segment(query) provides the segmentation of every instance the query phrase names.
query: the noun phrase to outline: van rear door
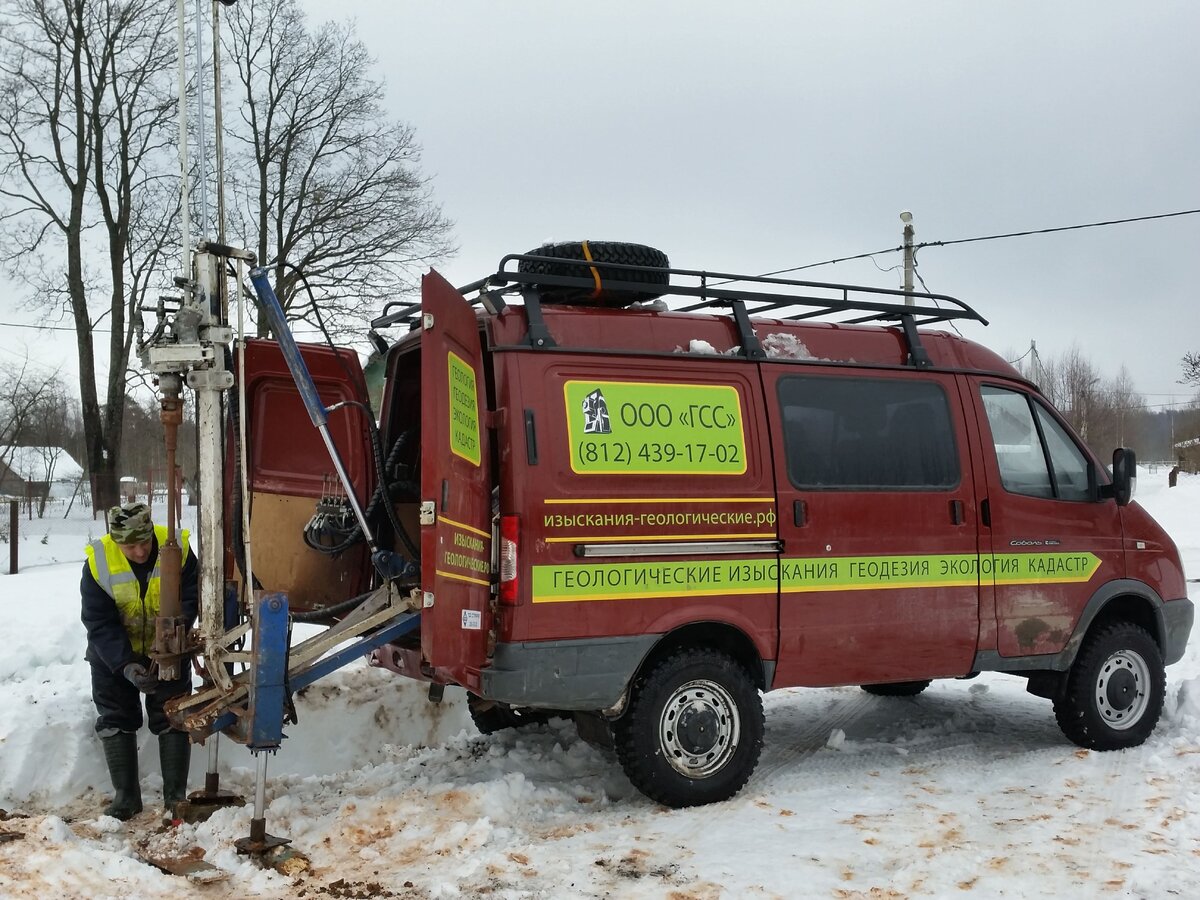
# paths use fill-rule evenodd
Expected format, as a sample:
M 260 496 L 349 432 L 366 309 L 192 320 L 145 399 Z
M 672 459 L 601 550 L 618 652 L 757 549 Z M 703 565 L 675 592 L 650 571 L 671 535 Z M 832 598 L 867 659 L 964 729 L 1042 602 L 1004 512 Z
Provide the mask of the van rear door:
M 484 664 L 491 625 L 492 541 L 491 537 L 492 487 L 490 445 L 484 419 L 487 412 L 480 327 L 474 310 L 457 290 L 433 270 L 422 279 L 421 490 L 421 581 L 424 594 L 421 632 L 422 652 L 427 662 L 467 688 L 478 688 L 478 669 Z
M 245 371 L 237 373 L 245 382 L 247 404 L 246 415 L 253 575 L 265 590 L 286 592 L 292 611 L 313 611 L 332 606 L 367 589 L 370 574 L 366 544 L 361 541 L 338 555 L 325 555 L 306 545 L 302 533 L 322 498 L 336 502 L 343 498 L 340 483 L 320 433 L 313 427 L 277 341 L 249 340 L 245 352 Z M 309 344 L 296 344 L 325 407 L 344 401 L 366 402 L 367 391 L 357 354 L 351 349 Z M 352 406 L 329 415 L 328 427 L 362 506 L 366 505 L 375 487 L 375 471 L 370 463 L 362 413 Z M 231 451 L 226 458 L 226 532 L 230 550 L 239 555 L 240 512 L 234 505 L 237 455 Z M 349 505 L 338 505 L 344 530 L 354 528 Z M 236 429 L 231 417 L 228 446 L 235 447 Z

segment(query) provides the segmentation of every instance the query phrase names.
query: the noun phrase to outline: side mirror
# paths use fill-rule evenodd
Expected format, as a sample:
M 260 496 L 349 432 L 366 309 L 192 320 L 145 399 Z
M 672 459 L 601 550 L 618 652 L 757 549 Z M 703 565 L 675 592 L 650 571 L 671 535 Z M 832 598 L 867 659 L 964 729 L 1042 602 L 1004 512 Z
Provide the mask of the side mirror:
M 1111 485 L 1104 486 L 1101 493 L 1103 497 L 1114 497 L 1118 506 L 1127 505 L 1133 497 L 1136 486 L 1136 453 L 1130 448 L 1117 448 L 1113 454 L 1112 474 L 1113 478 Z

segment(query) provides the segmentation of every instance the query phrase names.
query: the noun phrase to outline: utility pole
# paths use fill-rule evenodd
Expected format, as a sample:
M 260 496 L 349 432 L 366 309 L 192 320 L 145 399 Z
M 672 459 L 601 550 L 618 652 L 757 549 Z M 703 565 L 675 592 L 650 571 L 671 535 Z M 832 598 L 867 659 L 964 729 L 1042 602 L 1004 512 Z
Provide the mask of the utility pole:
M 914 303 L 912 295 L 914 262 L 913 249 L 913 241 L 915 230 L 912 224 L 912 213 L 906 210 L 900 213 L 900 218 L 904 226 L 903 232 L 904 246 L 904 278 L 905 304 L 910 306 Z

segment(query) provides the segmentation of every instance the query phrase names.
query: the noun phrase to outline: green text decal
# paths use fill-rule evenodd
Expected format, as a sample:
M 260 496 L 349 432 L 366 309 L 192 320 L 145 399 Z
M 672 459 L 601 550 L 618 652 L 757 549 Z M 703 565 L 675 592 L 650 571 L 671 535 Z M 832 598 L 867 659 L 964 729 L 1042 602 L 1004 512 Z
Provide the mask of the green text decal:
M 738 594 L 788 593 L 930 587 L 969 587 L 980 583 L 1017 584 L 1088 582 L 1102 563 L 1093 553 L 1008 553 L 982 556 L 970 554 L 763 559 L 721 559 L 692 561 L 533 566 L 532 576 L 533 602 L 587 601 Z
M 581 474 L 690 474 L 741 475 L 747 468 L 741 406 L 737 389 L 730 385 L 590 381 L 567 381 L 564 388 L 572 471 Z
M 481 462 L 480 451 L 479 422 L 475 371 L 467 362 L 452 352 L 448 352 L 450 446 L 453 453 L 478 466 Z

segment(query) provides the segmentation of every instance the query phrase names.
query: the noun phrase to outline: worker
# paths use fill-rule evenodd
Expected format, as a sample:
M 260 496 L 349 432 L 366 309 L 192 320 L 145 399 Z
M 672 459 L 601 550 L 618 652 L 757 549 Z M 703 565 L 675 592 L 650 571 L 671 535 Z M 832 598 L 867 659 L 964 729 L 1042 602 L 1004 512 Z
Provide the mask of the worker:
M 93 701 L 98 714 L 95 729 L 101 740 L 115 795 L 105 814 L 126 821 L 143 810 L 138 769 L 137 732 L 142 724 L 142 694 L 151 732 L 157 736 L 163 782 L 164 822 L 174 821 L 175 806 L 185 798 L 190 752 L 189 734 L 172 729 L 163 709 L 164 701 L 190 690 L 191 669 L 184 661 L 177 680 L 160 683 L 147 655 L 153 645 L 160 606 L 159 546 L 167 540 L 167 528 L 153 525 L 149 508 L 141 502 L 110 509 L 108 535 L 87 545 L 81 585 L 82 620 L 87 632 L 86 660 L 90 663 Z M 198 563 L 189 546 L 189 533 L 185 530 L 178 535 L 182 551 L 181 594 L 182 614 L 189 629 L 197 614 Z

